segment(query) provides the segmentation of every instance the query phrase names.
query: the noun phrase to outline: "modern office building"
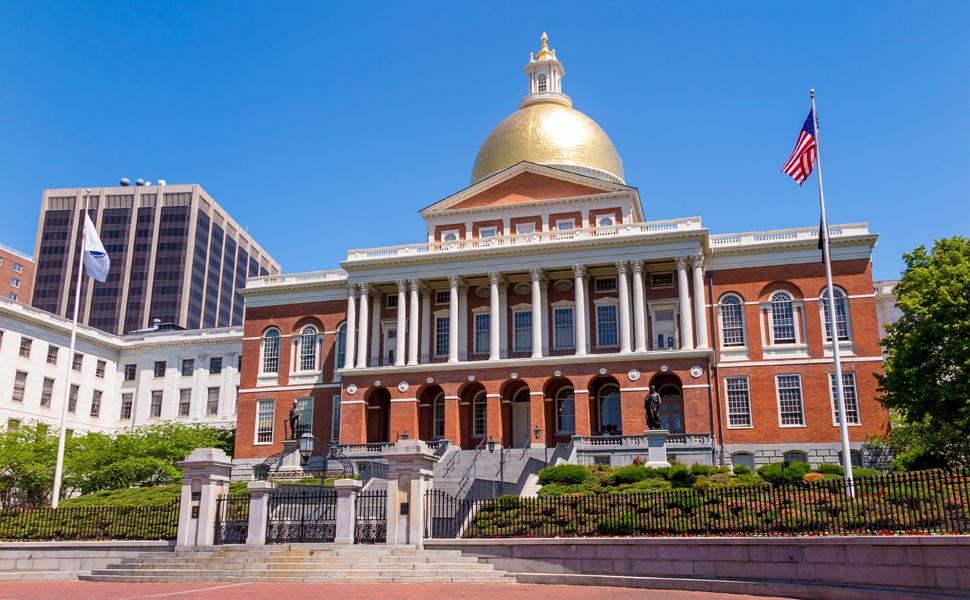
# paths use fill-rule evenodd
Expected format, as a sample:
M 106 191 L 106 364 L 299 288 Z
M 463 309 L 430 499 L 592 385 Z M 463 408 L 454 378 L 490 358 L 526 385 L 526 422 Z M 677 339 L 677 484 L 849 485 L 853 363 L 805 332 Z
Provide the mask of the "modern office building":
M 241 325 L 245 306 L 238 290 L 245 286 L 247 277 L 277 274 L 280 266 L 226 213 L 199 184 L 101 188 L 47 189 L 43 194 L 35 252 L 37 263 L 31 305 L 71 319 L 73 315 L 85 189 L 91 190 L 86 205 L 113 265 L 105 283 L 82 279 L 79 322 L 116 335 L 147 327 L 156 320 L 191 329 Z
M 35 265 L 32 257 L 26 254 L 4 245 L 0 244 L 0 297 L 19 302 L 28 303 L 30 299 Z

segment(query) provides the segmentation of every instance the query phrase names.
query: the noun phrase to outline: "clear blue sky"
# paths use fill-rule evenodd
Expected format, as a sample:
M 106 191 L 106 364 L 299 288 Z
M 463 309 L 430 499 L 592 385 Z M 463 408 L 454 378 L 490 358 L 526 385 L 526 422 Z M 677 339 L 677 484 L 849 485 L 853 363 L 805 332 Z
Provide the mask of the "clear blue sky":
M 523 67 L 545 29 L 566 68 L 564 91 L 609 133 L 622 155 L 628 183 L 639 188 L 648 219 L 701 215 L 713 233 L 817 224 L 815 180 L 801 189 L 779 172 L 808 110 L 807 88 L 817 87 L 830 222 L 868 221 L 880 237 L 874 260 L 876 278 L 895 278 L 902 267 L 901 253 L 937 238 L 970 231 L 970 2 L 814 2 L 810 4 L 698 2 L 473 3 L 417 2 L 270 3 L 226 2 L 3 2 L 0 9 L 0 241 L 32 253 L 42 188 L 112 185 L 121 177 L 202 184 L 289 272 L 333 268 L 347 249 L 421 241 L 425 233 L 417 210 L 466 186 L 477 149 L 493 126 L 514 110 L 527 85 Z

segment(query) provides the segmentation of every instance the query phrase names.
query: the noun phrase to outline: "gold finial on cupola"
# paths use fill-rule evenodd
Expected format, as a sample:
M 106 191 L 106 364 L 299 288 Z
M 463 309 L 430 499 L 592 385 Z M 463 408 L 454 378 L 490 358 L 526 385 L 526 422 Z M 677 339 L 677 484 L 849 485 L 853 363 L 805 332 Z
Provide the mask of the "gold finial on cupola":
M 548 46 L 548 36 L 544 31 L 541 37 L 542 46 L 540 50 L 536 56 L 536 60 L 555 60 L 555 50 L 550 50 Z

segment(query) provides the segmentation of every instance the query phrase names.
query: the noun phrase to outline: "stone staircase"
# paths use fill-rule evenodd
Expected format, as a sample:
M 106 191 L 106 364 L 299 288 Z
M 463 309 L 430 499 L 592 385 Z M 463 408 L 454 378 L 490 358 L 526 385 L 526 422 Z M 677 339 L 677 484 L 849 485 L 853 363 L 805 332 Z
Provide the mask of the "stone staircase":
M 497 447 L 493 453 L 489 453 L 487 449 L 477 452 L 473 450 L 460 450 L 450 451 L 434 467 L 434 488 L 448 493 L 454 496 L 458 494 L 463 486 L 467 490 L 476 481 L 499 481 L 503 479 L 500 451 Z M 516 483 L 530 458 L 545 462 L 552 459 L 555 449 L 533 448 L 523 449 L 503 449 L 504 457 L 504 481 L 511 486 Z
M 292 544 L 273 546 L 257 546 L 233 545 L 178 549 L 173 554 L 159 555 L 143 554 L 78 577 L 82 580 L 125 583 L 182 581 L 331 583 L 515 583 L 515 578 L 472 556 L 464 556 L 459 550 L 423 550 L 410 546 L 368 545 L 338 546 L 331 544 Z

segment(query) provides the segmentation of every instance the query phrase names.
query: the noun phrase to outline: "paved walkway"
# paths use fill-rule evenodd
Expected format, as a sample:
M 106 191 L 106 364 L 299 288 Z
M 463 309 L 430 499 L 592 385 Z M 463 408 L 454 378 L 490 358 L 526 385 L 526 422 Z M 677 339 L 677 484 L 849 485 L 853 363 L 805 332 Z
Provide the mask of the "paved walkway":
M 150 583 L 133 584 L 55 581 L 51 582 L 5 582 L 0 585 L 0 600 L 223 600 L 260 600 L 273 599 L 300 600 L 450 600 L 458 598 L 462 600 L 536 600 L 551 598 L 557 600 L 586 600 L 594 597 L 598 600 L 739 600 L 756 598 L 752 596 L 661 590 L 639 590 L 627 588 L 514 584 L 363 584 L 354 585 L 336 584 L 323 585 L 262 583 Z M 758 600 L 785 600 L 778 598 L 758 597 Z

